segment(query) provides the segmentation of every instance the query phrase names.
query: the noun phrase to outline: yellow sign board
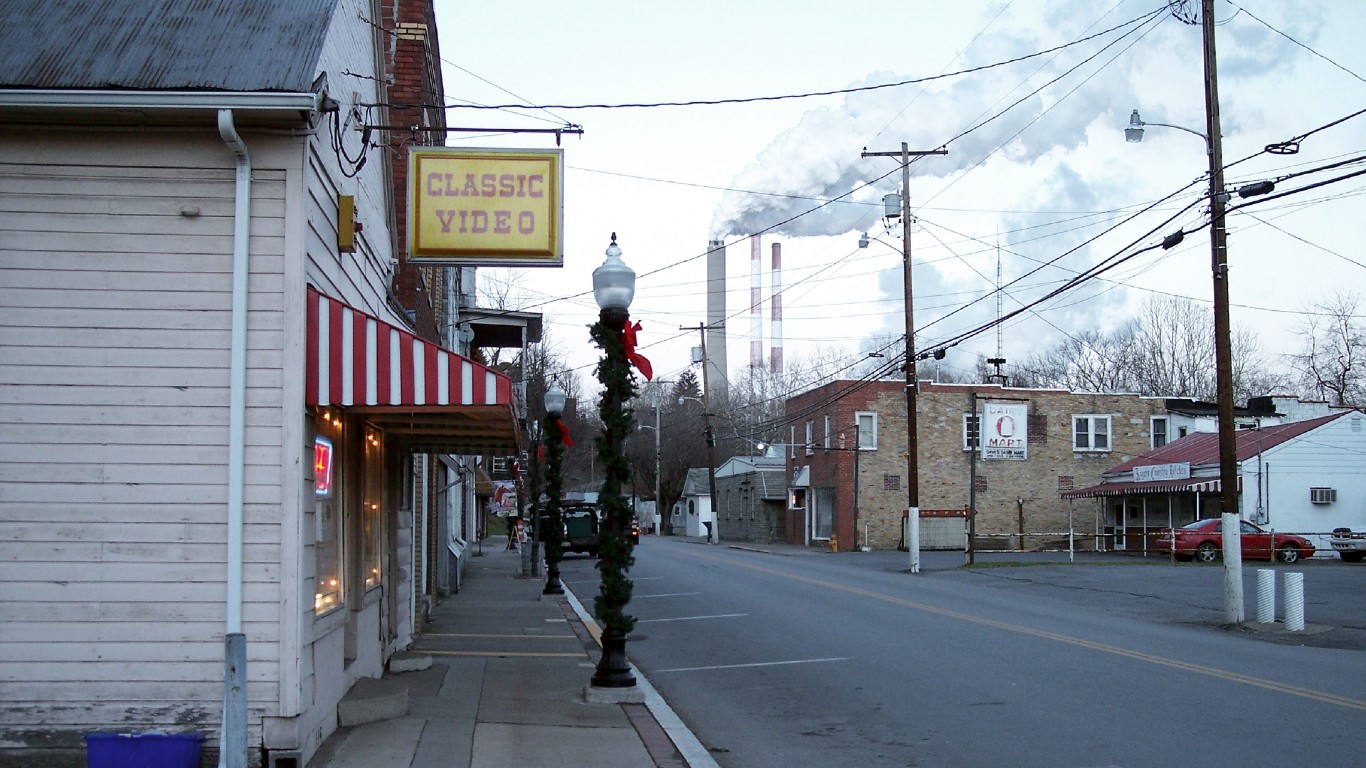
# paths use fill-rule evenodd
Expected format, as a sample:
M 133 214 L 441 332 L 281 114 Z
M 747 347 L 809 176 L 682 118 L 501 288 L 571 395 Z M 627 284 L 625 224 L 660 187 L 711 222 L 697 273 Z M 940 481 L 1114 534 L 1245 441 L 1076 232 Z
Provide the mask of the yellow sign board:
M 408 233 L 410 262 L 424 265 L 563 266 L 563 158 L 561 149 L 528 150 L 413 148 L 409 156 L 409 195 Z

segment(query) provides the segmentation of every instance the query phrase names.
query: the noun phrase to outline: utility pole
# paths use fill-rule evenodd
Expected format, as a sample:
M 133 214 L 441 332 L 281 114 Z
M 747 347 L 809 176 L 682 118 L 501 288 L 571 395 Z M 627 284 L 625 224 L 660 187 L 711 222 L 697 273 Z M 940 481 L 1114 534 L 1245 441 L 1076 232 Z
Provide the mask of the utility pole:
M 903 141 L 899 152 L 862 152 L 861 157 L 896 157 L 900 159 L 902 175 L 901 214 L 903 234 L 904 320 L 906 344 L 905 360 L 907 424 L 908 521 L 909 531 L 907 537 L 911 573 L 919 573 L 919 510 L 918 433 L 916 361 L 914 333 L 911 252 L 911 218 L 909 202 L 909 165 L 912 156 L 947 155 L 947 149 L 911 152 Z
M 1225 199 L 1215 45 L 1214 0 L 1202 0 L 1202 20 L 1209 172 L 1210 178 L 1211 245 L 1215 334 L 1215 353 L 1221 496 L 1221 520 L 1225 591 L 1225 619 L 1227 624 L 1241 624 L 1244 618 L 1237 453 L 1233 393 L 1230 307 L 1225 219 Z
M 661 485 L 661 448 L 660 425 L 661 395 L 656 392 L 656 401 L 654 405 L 655 416 L 655 514 L 659 520 L 655 527 L 655 534 L 660 535 L 665 519 L 660 499 Z
M 712 423 L 712 414 L 709 401 L 708 370 L 709 366 L 706 349 L 706 332 L 711 327 L 700 323 L 696 328 L 699 332 L 701 340 L 701 362 L 703 371 L 702 392 L 702 400 L 704 411 L 704 428 L 706 440 L 709 489 L 709 503 L 712 522 L 708 535 L 709 544 L 719 544 L 719 511 L 717 507 L 717 497 L 715 477 L 715 456 L 714 452 L 715 438 Z M 680 327 L 680 330 L 694 330 L 690 327 Z

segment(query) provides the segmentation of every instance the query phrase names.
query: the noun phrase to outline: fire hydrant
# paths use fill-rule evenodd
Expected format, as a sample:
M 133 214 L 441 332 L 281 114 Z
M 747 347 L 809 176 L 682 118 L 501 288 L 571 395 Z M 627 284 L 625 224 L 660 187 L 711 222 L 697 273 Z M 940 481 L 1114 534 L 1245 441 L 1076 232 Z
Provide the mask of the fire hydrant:
M 829 552 L 838 552 L 839 550 L 838 538 L 834 535 L 832 535 L 829 540 Z

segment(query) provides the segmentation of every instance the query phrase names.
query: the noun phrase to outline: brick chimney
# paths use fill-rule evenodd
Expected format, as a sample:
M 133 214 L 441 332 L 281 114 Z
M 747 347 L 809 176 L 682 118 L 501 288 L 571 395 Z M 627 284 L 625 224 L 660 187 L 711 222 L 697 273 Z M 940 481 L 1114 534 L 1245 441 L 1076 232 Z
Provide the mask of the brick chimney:
M 444 94 L 433 0 L 382 0 L 383 26 L 388 32 L 385 46 L 386 68 L 391 77 L 386 100 L 391 105 L 388 109 L 387 123 L 392 126 L 417 126 L 425 128 L 445 128 L 446 118 L 444 110 L 419 106 L 444 104 Z M 388 133 L 388 147 L 390 152 L 395 206 L 395 244 L 398 266 L 394 273 L 392 288 L 395 297 L 413 320 L 417 335 L 435 343 L 442 341 L 438 324 L 444 269 L 414 266 L 408 263 L 407 215 L 409 202 L 407 149 L 411 146 L 444 145 L 445 133 L 427 130 L 411 131 L 394 130 Z

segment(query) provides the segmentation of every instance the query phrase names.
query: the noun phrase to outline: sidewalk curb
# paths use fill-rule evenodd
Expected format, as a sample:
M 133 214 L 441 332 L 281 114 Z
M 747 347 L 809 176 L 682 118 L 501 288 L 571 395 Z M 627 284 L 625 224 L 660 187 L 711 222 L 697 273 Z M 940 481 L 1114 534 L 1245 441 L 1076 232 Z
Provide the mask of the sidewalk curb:
M 684 758 L 689 768 L 719 768 L 713 757 L 634 664 L 630 664 L 637 681 L 637 687 L 643 691 L 647 709 Z M 570 589 L 566 587 L 564 596 L 596 642 L 600 643 L 601 631 L 595 620 Z

